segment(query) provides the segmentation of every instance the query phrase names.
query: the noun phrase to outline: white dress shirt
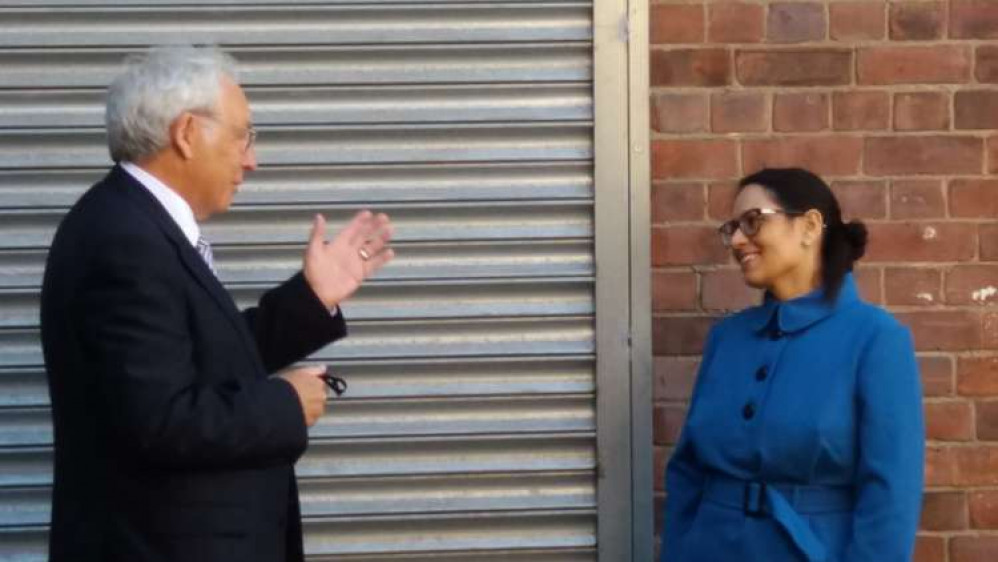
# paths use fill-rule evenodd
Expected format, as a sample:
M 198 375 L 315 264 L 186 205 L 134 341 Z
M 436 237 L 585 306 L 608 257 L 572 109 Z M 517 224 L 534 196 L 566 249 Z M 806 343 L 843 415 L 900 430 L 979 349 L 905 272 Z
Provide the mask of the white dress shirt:
M 197 247 L 197 242 L 200 237 L 200 230 L 190 205 L 176 192 L 154 176 L 133 163 L 129 162 L 121 162 L 121 167 L 136 180 L 161 204 L 189 241 L 193 247 Z

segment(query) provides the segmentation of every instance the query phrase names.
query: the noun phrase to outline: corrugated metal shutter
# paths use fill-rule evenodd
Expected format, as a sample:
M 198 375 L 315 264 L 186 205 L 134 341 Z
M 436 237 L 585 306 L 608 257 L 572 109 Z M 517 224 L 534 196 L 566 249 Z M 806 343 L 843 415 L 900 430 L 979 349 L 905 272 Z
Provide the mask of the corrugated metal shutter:
M 592 6 L 590 2 L 448 1 L 381 0 L 278 3 L 224 1 L 204 5 L 158 0 L 67 2 L 23 0 L 4 2 L 0 18 L 0 560 L 44 560 L 51 477 L 51 431 L 37 325 L 38 290 L 48 242 L 63 212 L 108 166 L 101 123 L 103 91 L 125 55 L 151 43 L 204 42 L 220 44 L 237 57 L 260 132 L 258 155 L 263 167 L 246 182 L 231 212 L 206 225 L 224 282 L 242 303 L 297 269 L 311 214 L 319 210 L 338 223 L 363 206 L 390 212 L 398 227 L 397 260 L 345 307 L 353 330 L 348 340 L 318 353 L 350 381 L 350 390 L 313 429 L 311 448 L 299 465 L 307 548 L 311 560 L 424 560 L 578 562 L 596 559 L 596 463 L 593 200 Z

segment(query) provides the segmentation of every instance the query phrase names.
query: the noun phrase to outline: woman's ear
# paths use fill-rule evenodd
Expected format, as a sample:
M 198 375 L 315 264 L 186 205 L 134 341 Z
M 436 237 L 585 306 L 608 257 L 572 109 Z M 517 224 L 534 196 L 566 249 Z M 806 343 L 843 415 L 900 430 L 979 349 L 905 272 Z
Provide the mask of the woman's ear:
M 803 247 L 809 247 L 816 243 L 820 238 L 825 225 L 822 213 L 816 209 L 811 209 L 804 213 L 800 218 L 803 224 L 802 243 Z

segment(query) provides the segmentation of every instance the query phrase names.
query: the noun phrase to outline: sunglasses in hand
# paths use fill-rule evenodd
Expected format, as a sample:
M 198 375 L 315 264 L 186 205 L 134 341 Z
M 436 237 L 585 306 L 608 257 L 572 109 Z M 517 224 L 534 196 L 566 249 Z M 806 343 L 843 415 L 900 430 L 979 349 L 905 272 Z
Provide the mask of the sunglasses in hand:
M 333 369 L 327 366 L 327 373 L 318 376 L 336 393 L 337 398 L 340 396 L 346 391 L 348 386 L 345 380 L 328 373 Z

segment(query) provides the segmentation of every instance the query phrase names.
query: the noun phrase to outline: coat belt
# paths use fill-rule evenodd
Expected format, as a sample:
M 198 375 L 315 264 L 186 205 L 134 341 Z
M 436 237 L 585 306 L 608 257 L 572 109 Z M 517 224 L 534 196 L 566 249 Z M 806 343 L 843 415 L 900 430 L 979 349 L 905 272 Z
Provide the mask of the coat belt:
M 749 517 L 770 517 L 786 531 L 797 547 L 811 562 L 824 562 L 828 555 L 826 547 L 814 533 L 811 527 L 801 516 L 850 511 L 854 508 L 854 494 L 852 486 L 793 485 L 744 480 L 720 475 L 711 475 L 706 482 L 703 499 L 711 503 L 743 511 Z

